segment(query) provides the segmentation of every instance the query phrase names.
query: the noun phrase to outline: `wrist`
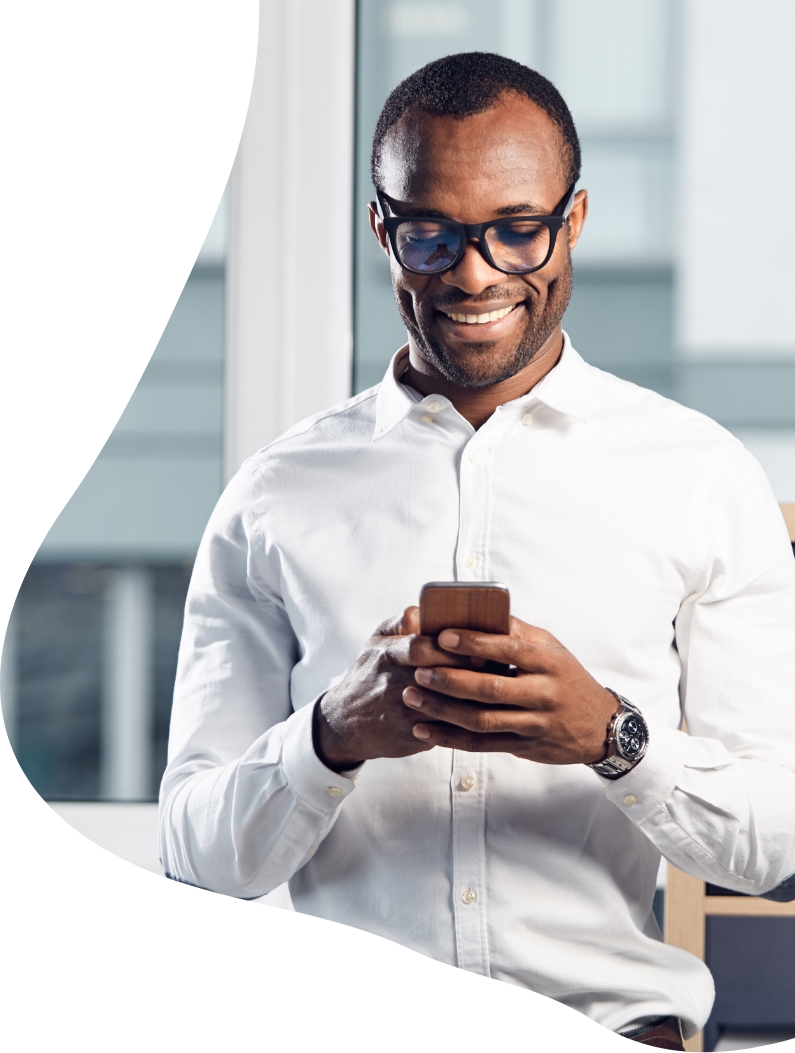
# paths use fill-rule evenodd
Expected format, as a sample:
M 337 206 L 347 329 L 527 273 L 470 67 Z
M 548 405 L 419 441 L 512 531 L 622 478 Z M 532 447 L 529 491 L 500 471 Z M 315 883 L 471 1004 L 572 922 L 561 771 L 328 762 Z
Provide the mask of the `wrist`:
M 314 708 L 312 726 L 312 734 L 314 750 L 319 760 L 328 768 L 337 773 L 356 769 L 363 763 L 364 759 L 352 758 L 350 748 L 346 743 L 342 742 L 329 721 L 323 705 L 326 698 L 325 693 L 317 699 Z
M 607 733 L 607 747 L 604 759 L 588 765 L 599 774 L 610 779 L 617 779 L 634 769 L 644 757 L 648 746 L 649 736 L 648 726 L 639 709 L 631 702 L 610 688 L 606 688 L 618 703 L 618 709 L 610 721 Z

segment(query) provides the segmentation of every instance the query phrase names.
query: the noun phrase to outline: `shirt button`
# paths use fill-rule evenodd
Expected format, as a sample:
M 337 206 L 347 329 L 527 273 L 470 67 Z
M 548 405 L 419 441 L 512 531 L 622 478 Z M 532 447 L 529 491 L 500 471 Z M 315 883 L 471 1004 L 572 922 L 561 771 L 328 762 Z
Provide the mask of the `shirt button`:
M 437 413 L 442 409 L 441 404 L 437 401 L 433 401 L 426 403 L 426 409 L 431 413 Z
M 476 566 L 479 561 L 479 557 L 477 553 L 470 553 L 466 558 L 464 562 L 465 567 L 472 568 Z
M 469 773 L 462 777 L 460 784 L 461 788 L 465 791 L 471 790 L 476 784 L 476 777 Z
M 522 418 L 522 423 L 526 426 L 532 425 L 534 418 L 531 413 L 526 413 Z
M 477 899 L 477 892 L 471 888 L 466 888 L 463 892 L 461 897 L 463 902 L 467 905 L 474 903 Z
M 329 786 L 327 790 L 328 794 L 333 797 L 339 797 L 343 795 L 343 789 L 337 786 Z
M 427 415 L 423 415 L 421 419 L 423 422 L 428 423 L 433 423 L 435 419 L 431 416 Z
M 637 796 L 633 794 L 629 794 L 624 796 L 622 800 L 623 804 L 627 806 L 631 806 L 636 804 L 638 800 Z
M 483 452 L 478 449 L 471 449 L 468 454 L 469 460 L 473 463 L 478 463 L 482 461 L 483 457 Z

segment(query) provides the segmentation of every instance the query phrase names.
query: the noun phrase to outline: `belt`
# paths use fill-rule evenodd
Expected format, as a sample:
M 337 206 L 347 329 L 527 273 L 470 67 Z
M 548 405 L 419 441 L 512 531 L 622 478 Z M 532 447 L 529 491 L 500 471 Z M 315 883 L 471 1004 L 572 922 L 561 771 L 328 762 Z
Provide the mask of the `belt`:
M 683 1051 L 684 1047 L 680 1020 L 676 1017 L 671 1016 L 663 1018 L 658 1018 L 647 1024 L 629 1031 L 619 1032 L 622 1037 L 653 1047 L 669 1050 Z

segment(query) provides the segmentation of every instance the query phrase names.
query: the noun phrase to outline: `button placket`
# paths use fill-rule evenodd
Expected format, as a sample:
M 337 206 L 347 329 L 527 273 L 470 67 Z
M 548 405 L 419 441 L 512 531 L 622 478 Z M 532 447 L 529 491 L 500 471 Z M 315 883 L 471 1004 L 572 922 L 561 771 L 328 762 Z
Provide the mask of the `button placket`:
M 453 833 L 453 903 L 456 939 L 457 961 L 459 967 L 486 976 L 490 974 L 486 916 L 485 873 L 485 821 L 484 776 L 486 755 L 453 751 L 453 764 L 451 781 Z
M 460 581 L 487 580 L 491 572 L 489 548 L 491 509 L 491 493 L 494 459 L 500 455 L 500 444 L 516 421 L 516 414 L 502 405 L 463 448 L 459 468 L 459 527 L 456 558 L 456 576 Z
M 483 580 L 487 573 L 486 542 L 488 510 L 488 491 L 492 442 L 476 435 L 463 453 L 459 476 L 460 493 L 459 532 L 457 554 L 457 579 L 462 580 Z

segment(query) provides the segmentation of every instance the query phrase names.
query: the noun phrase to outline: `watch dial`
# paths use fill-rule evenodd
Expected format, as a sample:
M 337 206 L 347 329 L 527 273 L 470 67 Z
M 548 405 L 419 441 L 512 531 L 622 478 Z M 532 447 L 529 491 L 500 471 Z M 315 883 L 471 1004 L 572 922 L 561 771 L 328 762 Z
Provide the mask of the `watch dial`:
M 645 726 L 634 715 L 629 715 L 622 723 L 617 735 L 617 743 L 619 754 L 630 761 L 639 755 L 645 744 L 647 738 Z

